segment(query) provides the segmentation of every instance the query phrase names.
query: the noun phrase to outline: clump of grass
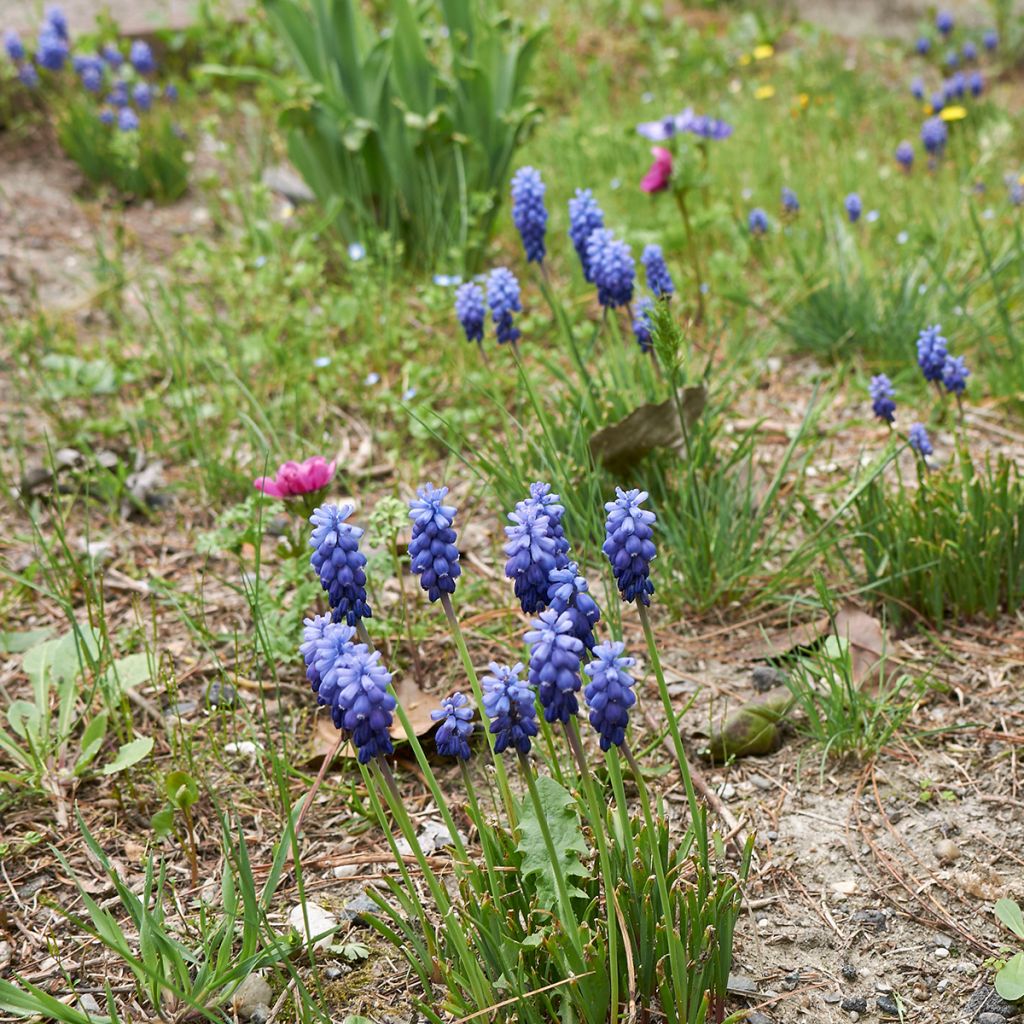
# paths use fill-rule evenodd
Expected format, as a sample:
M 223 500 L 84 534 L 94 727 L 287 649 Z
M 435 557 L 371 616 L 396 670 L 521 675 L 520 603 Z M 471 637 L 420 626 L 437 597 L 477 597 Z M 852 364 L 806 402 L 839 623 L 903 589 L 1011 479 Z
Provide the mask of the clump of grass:
M 1017 465 L 1003 456 L 978 466 L 964 447 L 945 469 L 931 471 L 919 460 L 916 488 L 901 481 L 893 491 L 878 477 L 859 492 L 854 504 L 859 525 L 856 536 L 865 564 L 868 582 L 880 596 L 891 619 L 896 623 L 918 616 L 939 627 L 950 619 L 980 615 L 992 619 L 1005 610 L 1018 608 L 1024 599 L 1024 486 Z

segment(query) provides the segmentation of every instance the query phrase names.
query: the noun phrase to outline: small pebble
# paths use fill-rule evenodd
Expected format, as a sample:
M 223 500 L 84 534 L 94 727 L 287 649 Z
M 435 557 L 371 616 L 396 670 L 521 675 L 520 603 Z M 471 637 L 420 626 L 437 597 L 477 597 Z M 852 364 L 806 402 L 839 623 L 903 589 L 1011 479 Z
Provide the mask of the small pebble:
M 246 1020 L 253 1020 L 261 1007 L 266 1007 L 273 998 L 272 990 L 264 978 L 257 974 L 250 974 L 240 984 L 231 997 L 231 1002 L 239 1018 Z
M 100 1007 L 94 996 L 87 992 L 79 997 L 79 1008 L 84 1012 L 88 1014 L 96 1014 L 100 1013 Z
M 936 843 L 934 847 L 934 852 L 940 864 L 945 865 L 950 865 L 960 858 L 960 851 L 957 845 L 952 841 L 948 839 L 943 839 Z
M 868 1005 L 865 997 L 849 997 L 842 1000 L 841 1005 L 841 1009 L 849 1013 L 863 1013 L 867 1012 Z
M 890 1016 L 899 1016 L 899 1009 L 896 1001 L 891 995 L 879 995 L 876 1000 L 876 1005 L 879 1011 Z
M 933 956 L 939 959 L 943 959 L 949 957 L 950 954 L 948 949 L 944 947 L 937 947 L 933 952 Z
M 238 702 L 238 694 L 236 689 L 228 683 L 213 682 L 207 689 L 205 698 L 208 704 L 212 706 L 231 708 L 236 706 Z
M 338 915 L 342 922 L 365 923 L 365 913 L 380 914 L 380 908 L 370 897 L 363 893 L 344 905 Z
M 976 1024 L 1005 1024 L 1006 1020 L 1001 1014 L 993 1012 L 986 1012 L 980 1014 L 976 1019 Z
M 771 1019 L 766 1015 L 759 1012 L 755 1012 L 750 1014 L 745 1018 L 746 1024 L 772 1024 Z
M 848 981 L 855 981 L 858 977 L 858 970 L 850 963 L 844 963 L 841 969 L 841 973 L 843 978 Z

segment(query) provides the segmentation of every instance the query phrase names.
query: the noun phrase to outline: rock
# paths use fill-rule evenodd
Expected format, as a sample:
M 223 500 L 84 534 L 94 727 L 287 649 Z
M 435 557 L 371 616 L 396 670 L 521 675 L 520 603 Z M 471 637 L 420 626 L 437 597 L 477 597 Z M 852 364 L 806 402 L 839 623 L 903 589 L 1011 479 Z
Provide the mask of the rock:
M 780 984 L 782 989 L 786 991 L 793 991 L 800 982 L 800 970 L 796 969 L 785 975 L 782 979 Z
M 943 839 L 936 843 L 933 849 L 936 857 L 941 865 L 947 865 L 953 864 L 960 856 L 960 851 L 958 846 L 952 841 L 948 839 Z
M 193 713 L 197 710 L 198 704 L 194 701 L 187 700 L 177 702 L 169 706 L 164 712 L 165 716 L 174 717 L 184 717 Z
M 269 1005 L 261 1002 L 252 1008 L 249 1018 L 250 1024 L 266 1024 L 270 1017 L 271 1013 L 271 1009 Z
M 746 1017 L 745 1020 L 746 1024 L 772 1024 L 771 1019 L 766 1015 L 759 1012 L 754 1012 Z
M 866 998 L 862 997 L 847 997 L 841 1001 L 841 1009 L 849 1013 L 855 1013 L 862 1014 L 867 1012 L 868 1006 Z
M 839 1004 L 842 998 L 841 994 L 831 993 L 823 996 L 823 999 L 826 1004 L 831 1005 Z
M 877 932 L 882 932 L 886 930 L 887 924 L 887 919 L 884 912 L 876 909 L 865 909 L 856 911 L 850 919 L 855 923 L 860 924 L 867 929 L 872 929 Z
M 753 774 L 749 776 L 748 781 L 757 788 L 763 791 L 770 791 L 776 786 L 772 781 L 758 774 Z
M 859 975 L 857 968 L 850 963 L 847 962 L 842 965 L 841 972 L 843 978 L 848 981 L 856 981 Z
M 1006 1018 L 1000 1014 L 995 1012 L 983 1012 L 976 1019 L 976 1024 L 1005 1024 Z
M 727 991 L 732 994 L 737 995 L 756 995 L 758 991 L 757 985 L 754 980 L 746 976 L 735 973 L 730 973 L 727 982 Z
M 1005 1019 L 1013 1018 L 1020 1010 L 1020 1006 L 1002 999 L 991 985 L 983 985 L 974 992 L 962 1009 L 963 1017 L 970 1019 L 975 1019 L 983 1013 L 995 1013 Z
M 334 867 L 333 872 L 334 877 L 339 878 L 350 878 L 358 874 L 360 865 L 354 864 L 339 865 Z
M 428 820 L 417 837 L 419 843 L 425 855 L 431 855 L 437 851 L 453 845 L 453 840 L 448 829 L 442 821 Z
M 230 708 L 237 706 L 238 702 L 238 694 L 236 689 L 228 683 L 214 682 L 207 687 L 205 698 L 207 703 L 212 706 Z
M 759 692 L 765 692 L 777 686 L 785 685 L 785 675 L 778 669 L 772 666 L 760 665 L 753 669 L 752 676 L 754 688 Z
M 890 995 L 879 995 L 876 999 L 876 1006 L 880 1012 L 887 1015 L 896 1017 L 900 1016 L 897 1001 Z
M 293 907 L 289 914 L 288 921 L 290 927 L 304 937 L 306 941 L 315 940 L 314 948 L 320 950 L 328 948 L 333 941 L 334 933 L 338 926 L 338 918 L 317 903 L 308 902 L 304 905 L 300 904 Z
M 225 745 L 223 749 L 226 754 L 241 756 L 254 760 L 259 752 L 262 748 L 259 744 L 253 741 L 244 740 L 234 743 L 229 743 Z
M 99 1004 L 93 995 L 88 993 L 84 993 L 79 998 L 78 1003 L 79 1007 L 83 1012 L 91 1015 L 100 1013 L 101 1009 Z
M 269 985 L 262 976 L 254 973 L 247 976 L 241 983 L 232 995 L 231 1003 L 239 1017 L 244 1020 L 253 1020 L 254 1016 L 261 1007 L 266 1007 L 273 998 L 273 993 Z
M 381 908 L 364 892 L 347 903 L 341 910 L 339 916 L 341 921 L 362 924 L 366 923 L 364 914 L 378 914 Z
M 294 205 L 300 205 L 304 203 L 311 203 L 315 200 L 315 196 L 297 172 L 287 165 L 278 165 L 265 168 L 262 175 L 262 183 L 269 189 L 282 195 Z

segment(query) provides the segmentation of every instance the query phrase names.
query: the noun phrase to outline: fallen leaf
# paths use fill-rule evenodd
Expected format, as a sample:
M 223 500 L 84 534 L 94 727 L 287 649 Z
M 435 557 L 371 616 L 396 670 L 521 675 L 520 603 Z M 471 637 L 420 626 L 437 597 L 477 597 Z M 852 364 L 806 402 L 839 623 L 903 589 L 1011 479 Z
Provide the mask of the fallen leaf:
M 429 715 L 437 706 L 436 700 L 424 694 L 412 673 L 403 673 L 394 684 L 395 694 L 405 713 L 417 737 L 425 735 L 435 724 Z M 394 740 L 403 741 L 407 739 L 406 733 L 396 714 L 389 732 Z
M 589 446 L 593 459 L 613 471 L 625 470 L 656 448 L 668 448 L 683 451 L 685 444 L 684 436 L 675 402 L 671 398 L 659 404 L 647 403 L 640 406 L 620 421 L 597 431 L 590 437 Z M 688 429 L 703 412 L 707 397 L 706 388 L 702 385 L 684 389 L 682 397 L 683 416 Z

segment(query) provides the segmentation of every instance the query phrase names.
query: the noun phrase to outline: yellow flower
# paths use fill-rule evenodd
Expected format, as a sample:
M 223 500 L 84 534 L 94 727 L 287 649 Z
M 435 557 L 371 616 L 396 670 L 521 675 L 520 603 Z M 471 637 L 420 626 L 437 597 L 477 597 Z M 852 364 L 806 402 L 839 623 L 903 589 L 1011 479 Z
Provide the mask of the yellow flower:
M 751 55 L 744 53 L 739 58 L 739 62 L 741 66 L 745 66 L 751 63 Z
M 759 60 L 767 59 L 774 55 L 774 49 L 772 45 L 768 44 L 760 44 L 754 48 L 753 53 L 754 59 Z
M 809 94 L 805 92 L 801 92 L 798 97 L 800 107 L 805 109 L 808 107 L 810 100 Z
M 924 105 L 924 112 L 925 116 L 931 116 L 934 112 L 934 108 L 929 104 Z
M 952 106 L 943 108 L 939 115 L 942 120 L 948 122 L 956 121 L 966 118 L 968 111 L 962 106 Z
M 775 94 L 775 89 L 773 85 L 767 84 L 761 86 L 756 89 L 754 94 L 756 99 L 761 100 L 772 98 Z

